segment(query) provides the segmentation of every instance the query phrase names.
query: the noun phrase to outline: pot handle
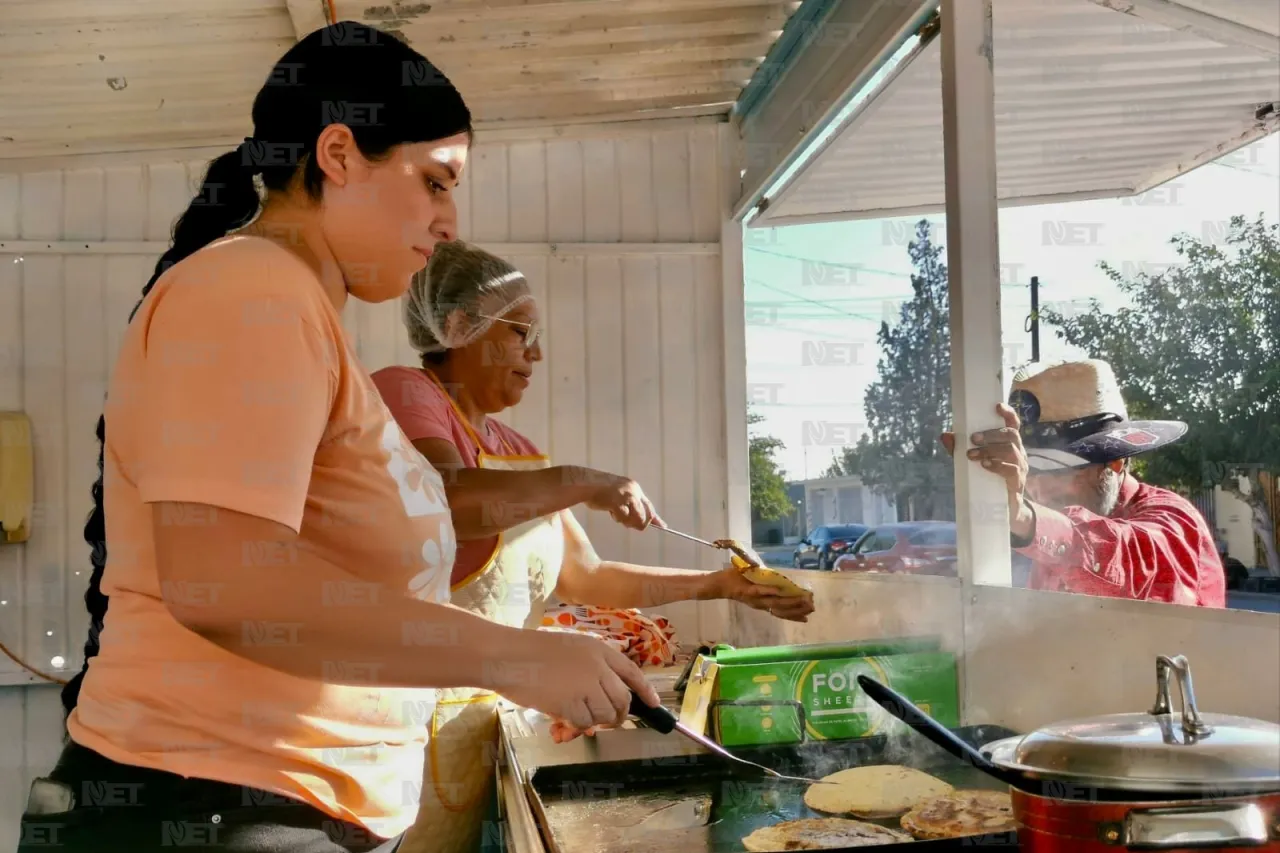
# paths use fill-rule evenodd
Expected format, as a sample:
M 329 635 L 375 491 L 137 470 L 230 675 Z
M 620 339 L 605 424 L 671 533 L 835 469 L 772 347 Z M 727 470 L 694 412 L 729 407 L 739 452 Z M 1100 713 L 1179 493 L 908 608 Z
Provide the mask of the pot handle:
M 1141 850 L 1182 849 L 1199 846 L 1253 846 L 1267 844 L 1269 832 L 1264 813 L 1256 804 L 1246 803 L 1226 806 L 1141 809 L 1128 812 L 1121 829 L 1104 830 L 1107 840 L 1121 842 L 1130 849 Z
M 1156 702 L 1150 713 L 1154 715 L 1172 715 L 1172 709 L 1169 680 L 1171 670 L 1176 673 L 1181 702 L 1182 727 L 1188 743 L 1211 734 L 1213 729 L 1202 720 L 1195 699 L 1189 663 L 1185 656 L 1180 655 L 1172 657 L 1160 655 L 1157 659 L 1157 681 L 1158 689 Z

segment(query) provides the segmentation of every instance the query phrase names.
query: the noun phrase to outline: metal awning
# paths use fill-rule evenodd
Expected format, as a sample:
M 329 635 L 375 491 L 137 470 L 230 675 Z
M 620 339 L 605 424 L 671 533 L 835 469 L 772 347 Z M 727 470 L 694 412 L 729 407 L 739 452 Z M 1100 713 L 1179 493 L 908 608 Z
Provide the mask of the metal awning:
M 995 0 L 993 13 L 997 128 L 998 195 L 1002 204 L 1030 204 L 1133 195 L 1162 183 L 1280 128 L 1280 21 L 1274 0 L 1211 0 Z M 851 218 L 869 218 L 937 212 L 945 207 L 940 39 L 935 38 L 904 63 L 789 182 L 769 192 L 767 207 L 749 224 L 762 227 Z
M 726 116 L 799 5 L 799 0 L 445 0 L 375 3 L 352 0 L 217 0 L 214 4 L 165 0 L 44 0 L 38 3 L 4 3 L 0 18 L 0 160 L 178 148 L 235 146 L 250 130 L 250 107 L 273 65 L 296 40 L 331 21 L 359 20 L 400 35 L 438 64 L 465 95 L 479 128 L 558 125 L 686 116 Z

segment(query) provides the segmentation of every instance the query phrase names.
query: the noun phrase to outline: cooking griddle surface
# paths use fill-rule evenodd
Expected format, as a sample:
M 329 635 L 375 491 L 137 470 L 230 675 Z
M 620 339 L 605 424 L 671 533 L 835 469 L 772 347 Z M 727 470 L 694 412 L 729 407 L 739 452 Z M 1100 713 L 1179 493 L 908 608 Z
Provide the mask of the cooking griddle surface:
M 545 767 L 535 773 L 533 784 L 549 848 L 560 853 L 742 853 L 741 839 L 758 828 L 797 818 L 828 816 L 810 810 L 802 800 L 807 785 L 769 780 L 741 771 L 707 754 L 679 758 Z M 808 744 L 794 747 L 734 751 L 743 757 L 787 773 L 818 777 L 848 767 L 886 763 L 917 767 L 959 788 L 1000 789 L 1004 786 L 909 733 L 891 744 L 882 739 Z M 908 850 L 917 853 L 1015 847 L 1012 832 L 976 838 L 895 844 L 844 850 Z M 973 727 L 956 733 L 977 746 L 1014 733 L 995 727 Z M 898 829 L 896 820 L 871 822 Z

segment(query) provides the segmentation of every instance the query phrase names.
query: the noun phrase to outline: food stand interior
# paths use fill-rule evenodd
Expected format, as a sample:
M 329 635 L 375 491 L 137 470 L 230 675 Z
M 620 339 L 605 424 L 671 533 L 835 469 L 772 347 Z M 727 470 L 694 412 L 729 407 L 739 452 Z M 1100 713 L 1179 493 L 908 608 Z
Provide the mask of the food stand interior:
M 674 528 L 749 541 L 742 229 L 946 210 L 953 330 L 953 407 L 958 433 L 987 427 L 1002 396 L 996 206 L 1137 194 L 1276 130 L 1280 119 L 1254 111 L 1280 99 L 1280 29 L 1272 0 L 993 0 L 959 0 L 650 0 L 508 3 L 449 0 L 423 9 L 276 0 L 225 0 L 211 7 L 144 0 L 65 0 L 3 6 L 0 30 L 0 410 L 25 411 L 33 421 L 36 491 L 31 540 L 0 547 L 0 637 L 12 652 L 41 671 L 62 678 L 79 669 L 89 553 L 80 538 L 97 456 L 93 427 L 124 322 L 206 162 L 247 135 L 248 104 L 272 62 L 295 40 L 332 16 L 396 28 L 460 85 L 478 117 L 477 143 L 459 201 L 462 236 L 509 258 L 527 273 L 548 314 L 549 354 L 525 401 L 508 419 L 558 460 L 627 472 L 643 483 Z M 1198 609 L 1012 589 L 1002 485 L 958 465 L 959 578 L 794 575 L 814 588 L 818 611 L 808 624 L 782 623 L 724 602 L 664 607 L 685 643 L 712 640 L 746 646 L 938 633 L 959 656 L 964 719 L 1025 730 L 1059 719 L 1149 707 L 1155 656 L 1186 654 L 1194 667 L 1201 709 L 1280 721 L 1280 618 L 1273 614 Z M 57 687 L 0 657 L 0 727 L 13 735 L 0 741 L 0 837 L 13 838 L 30 779 L 53 764 L 63 739 Z M 718 568 L 718 558 L 672 537 L 622 532 L 607 521 L 584 519 L 600 553 L 635 562 Z M 351 305 L 344 319 L 368 368 L 413 361 L 395 305 Z

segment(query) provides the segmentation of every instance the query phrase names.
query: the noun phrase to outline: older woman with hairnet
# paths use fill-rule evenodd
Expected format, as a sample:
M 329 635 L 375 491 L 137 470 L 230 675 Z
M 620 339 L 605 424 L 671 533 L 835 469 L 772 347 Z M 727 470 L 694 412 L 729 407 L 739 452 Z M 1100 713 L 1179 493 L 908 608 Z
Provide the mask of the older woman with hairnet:
M 459 543 L 452 579 L 453 604 L 508 625 L 541 625 L 552 594 L 567 604 L 556 624 L 594 623 L 604 634 L 623 639 L 624 650 L 641 663 L 663 662 L 668 640 L 659 624 L 625 608 L 649 607 L 682 600 L 732 599 L 791 620 L 804 621 L 814 608 L 810 597 L 787 598 L 768 587 L 754 585 L 733 569 L 716 572 L 632 565 L 600 559 L 569 508 L 580 504 L 609 513 L 616 522 L 638 531 L 662 521 L 639 484 L 625 476 L 569 465 L 555 466 L 523 435 L 490 417 L 519 403 L 542 356 L 539 309 L 524 276 L 507 262 L 477 248 L 456 242 L 438 245 L 425 272 L 416 277 L 406 298 L 404 317 L 411 344 L 422 356 L 421 367 L 387 367 L 372 376 L 385 402 L 413 445 L 443 474 Z M 490 745 L 496 733 L 496 697 L 462 689 L 440 697 L 430 743 L 440 753 L 429 777 L 447 782 L 423 793 L 419 824 L 424 829 L 438 819 L 472 820 L 479 831 L 481 801 L 492 774 Z M 557 723 L 557 738 L 568 739 L 578 732 Z

